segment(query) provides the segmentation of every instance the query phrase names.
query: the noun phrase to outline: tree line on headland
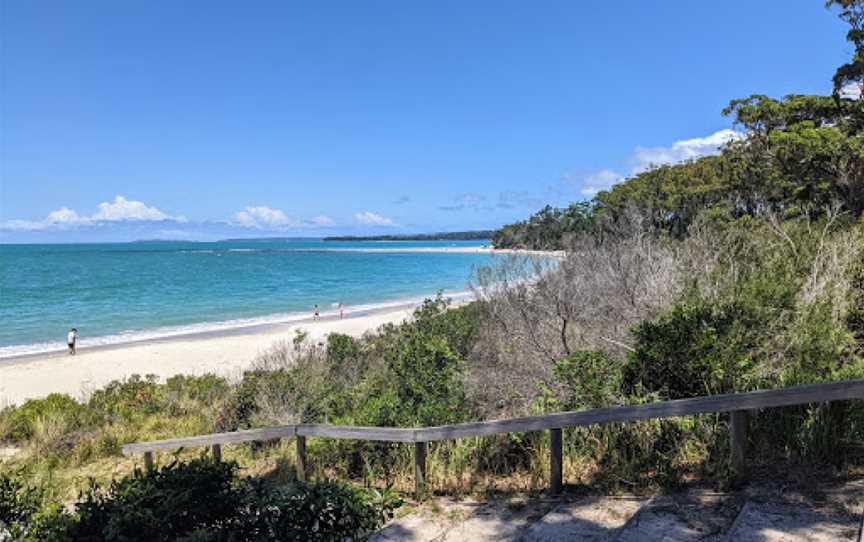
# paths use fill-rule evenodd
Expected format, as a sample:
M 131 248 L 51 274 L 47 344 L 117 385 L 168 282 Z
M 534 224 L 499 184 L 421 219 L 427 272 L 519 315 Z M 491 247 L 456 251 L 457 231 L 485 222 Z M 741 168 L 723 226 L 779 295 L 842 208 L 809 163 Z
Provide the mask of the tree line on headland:
M 785 220 L 793 220 L 835 205 L 852 217 L 859 217 L 864 209 L 864 101 L 861 97 L 864 68 L 864 27 L 859 2 L 836 0 L 827 4 L 840 6 L 841 16 L 851 26 L 847 38 L 856 50 L 851 61 L 838 68 L 834 77 L 834 90 L 831 96 L 791 94 L 779 99 L 759 94 L 731 101 L 722 113 L 733 118 L 742 136 L 729 142 L 718 156 L 708 156 L 678 164 L 657 166 L 636 175 L 595 196 L 591 201 L 576 203 L 564 209 L 546 207 L 524 221 L 502 227 L 494 236 L 494 245 L 500 248 L 565 249 L 569 238 L 589 230 L 595 221 L 619 215 L 627 209 L 638 208 L 644 212 L 655 229 L 678 239 L 685 237 L 691 225 L 701 217 L 732 222 L 743 217 L 758 217 L 773 213 Z

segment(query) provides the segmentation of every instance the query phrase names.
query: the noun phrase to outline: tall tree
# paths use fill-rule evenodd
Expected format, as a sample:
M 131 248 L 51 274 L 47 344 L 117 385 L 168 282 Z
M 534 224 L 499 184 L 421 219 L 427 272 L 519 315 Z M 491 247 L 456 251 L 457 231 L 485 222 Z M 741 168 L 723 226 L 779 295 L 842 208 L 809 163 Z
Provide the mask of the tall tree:
M 837 69 L 833 79 L 835 98 L 852 98 L 860 100 L 864 95 L 864 3 L 860 0 L 827 0 L 826 7 L 838 6 L 840 10 L 840 17 L 849 24 L 850 28 L 847 34 L 847 40 L 854 45 L 855 51 L 851 60 Z M 854 92 L 848 92 L 854 88 Z

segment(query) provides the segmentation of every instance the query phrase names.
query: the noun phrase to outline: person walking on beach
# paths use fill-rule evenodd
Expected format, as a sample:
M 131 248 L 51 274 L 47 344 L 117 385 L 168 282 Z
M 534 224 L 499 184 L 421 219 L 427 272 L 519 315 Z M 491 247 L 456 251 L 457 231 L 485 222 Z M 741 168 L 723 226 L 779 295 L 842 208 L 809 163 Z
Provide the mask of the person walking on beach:
M 339 310 L 339 314 L 340 320 L 344 318 L 344 304 L 340 302 L 338 306 Z
M 320 316 L 319 304 L 315 304 L 314 307 L 313 320 L 318 320 Z
M 77 352 L 77 328 L 71 328 L 67 335 L 67 343 L 69 351 L 69 355 L 75 355 Z

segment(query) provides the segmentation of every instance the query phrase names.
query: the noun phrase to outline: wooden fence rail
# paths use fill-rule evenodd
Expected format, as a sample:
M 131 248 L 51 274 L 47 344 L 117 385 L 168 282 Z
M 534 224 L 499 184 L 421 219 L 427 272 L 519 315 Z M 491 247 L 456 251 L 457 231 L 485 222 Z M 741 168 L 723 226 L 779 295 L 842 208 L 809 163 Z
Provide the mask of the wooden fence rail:
M 746 473 L 746 435 L 747 411 L 778 407 L 864 398 L 864 380 L 854 380 L 731 394 L 708 396 L 638 405 L 620 406 L 535 416 L 422 428 L 402 428 L 339 426 L 318 424 L 288 425 L 130 444 L 123 446 L 123 454 L 143 453 L 146 467 L 153 468 L 153 450 L 205 446 L 212 446 L 214 457 L 221 458 L 221 445 L 251 441 L 264 441 L 285 438 L 297 438 L 297 477 L 305 481 L 307 474 L 306 438 L 311 437 L 415 443 L 415 492 L 419 498 L 426 492 L 426 442 L 492 435 L 502 433 L 550 430 L 550 480 L 552 493 L 560 492 L 563 484 L 562 429 L 589 425 L 724 412 L 730 412 L 730 442 L 732 466 L 741 477 Z

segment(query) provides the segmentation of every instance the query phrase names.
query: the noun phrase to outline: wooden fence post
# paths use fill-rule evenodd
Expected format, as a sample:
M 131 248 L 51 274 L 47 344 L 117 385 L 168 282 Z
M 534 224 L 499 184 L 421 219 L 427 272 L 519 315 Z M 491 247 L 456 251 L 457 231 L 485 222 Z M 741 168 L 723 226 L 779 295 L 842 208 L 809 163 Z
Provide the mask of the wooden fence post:
M 297 479 L 304 482 L 307 481 L 307 465 L 306 442 L 306 436 L 296 435 L 296 473 Z
M 554 428 L 550 430 L 550 489 L 552 494 L 561 494 L 563 487 L 563 455 L 562 428 Z
M 747 411 L 739 410 L 730 412 L 730 438 L 731 464 L 736 481 L 744 481 L 747 477 L 748 473 L 746 456 L 747 440 L 746 432 L 747 428 L 748 415 Z
M 152 450 L 144 452 L 144 456 L 145 470 L 150 471 L 154 469 L 154 463 Z
M 221 462 L 222 458 L 221 449 L 221 445 L 219 444 L 214 444 L 212 447 L 212 452 L 214 461 L 217 462 Z
M 415 498 L 419 500 L 425 497 L 427 488 L 426 483 L 426 442 L 415 442 Z

